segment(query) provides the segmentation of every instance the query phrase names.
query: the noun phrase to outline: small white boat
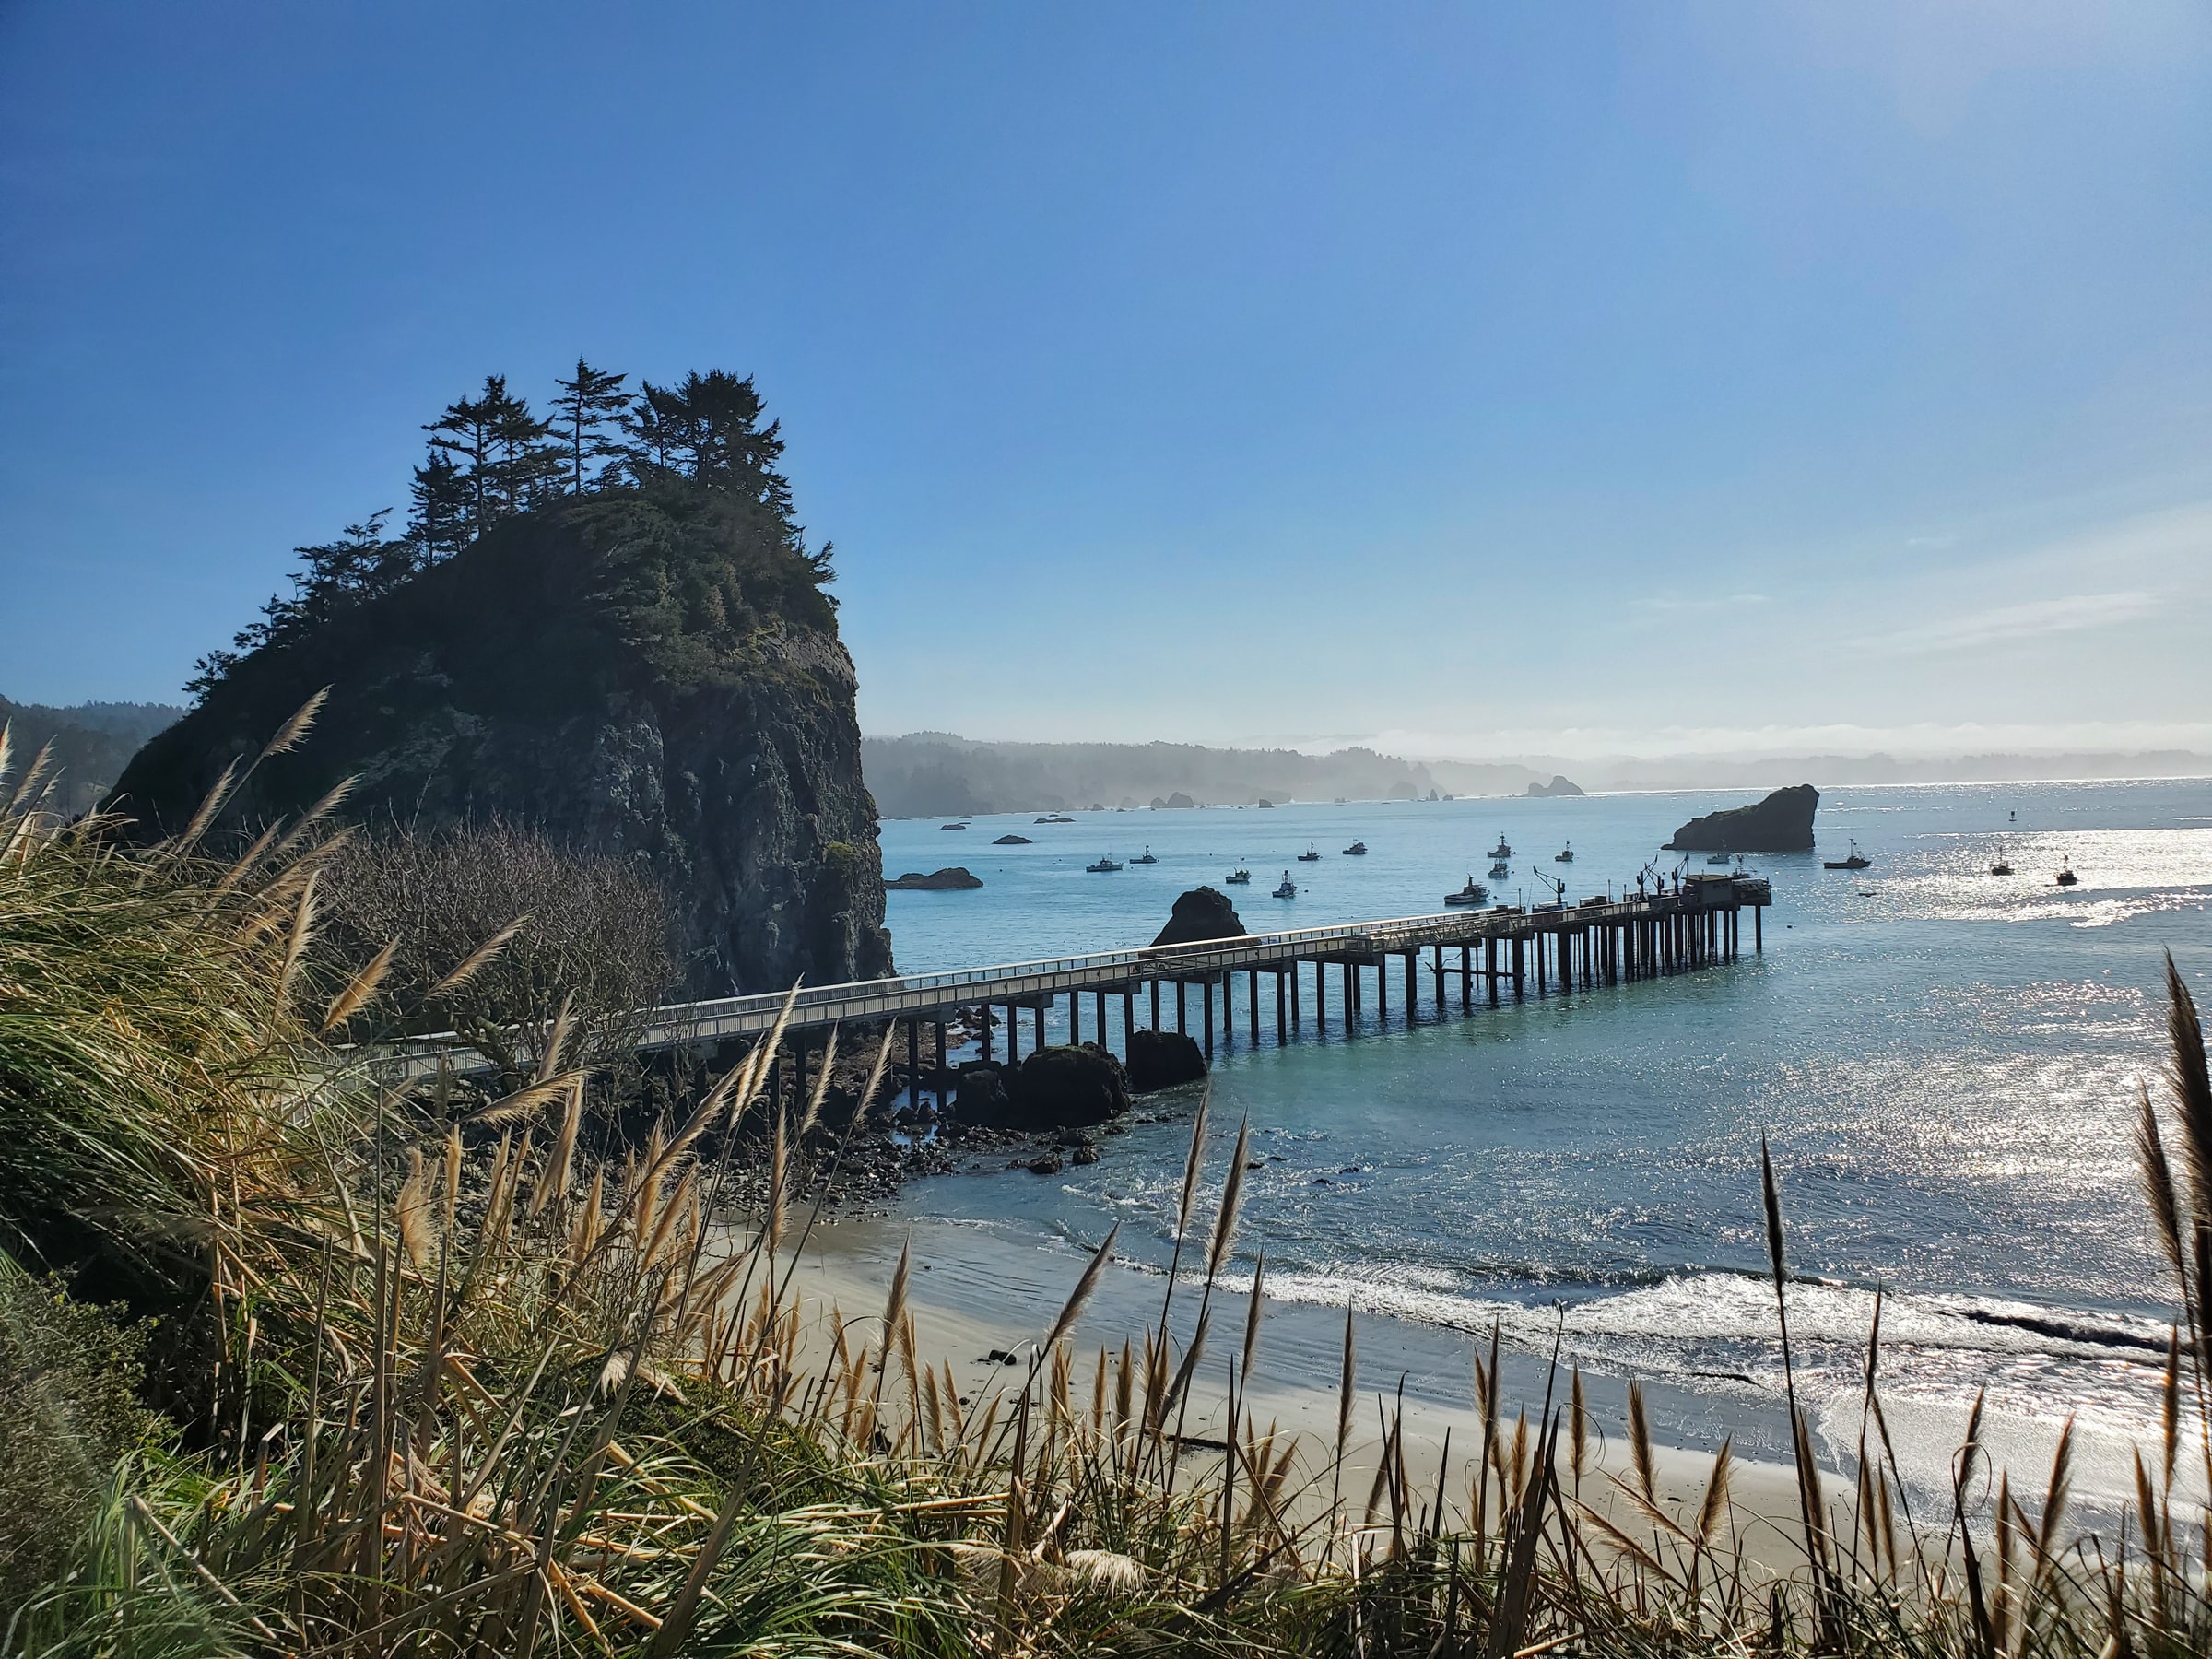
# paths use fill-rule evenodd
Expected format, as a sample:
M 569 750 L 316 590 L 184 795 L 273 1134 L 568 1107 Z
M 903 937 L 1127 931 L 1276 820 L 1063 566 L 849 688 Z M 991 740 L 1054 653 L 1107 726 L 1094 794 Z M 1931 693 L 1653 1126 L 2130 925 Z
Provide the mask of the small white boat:
M 1704 862 L 1710 866 L 1724 866 L 1730 863 L 1732 855 L 1724 850 L 1708 854 Z
M 1274 890 L 1272 896 L 1277 899 L 1291 899 L 1296 897 L 1298 889 L 1290 878 L 1288 871 L 1285 869 L 1280 884 Z

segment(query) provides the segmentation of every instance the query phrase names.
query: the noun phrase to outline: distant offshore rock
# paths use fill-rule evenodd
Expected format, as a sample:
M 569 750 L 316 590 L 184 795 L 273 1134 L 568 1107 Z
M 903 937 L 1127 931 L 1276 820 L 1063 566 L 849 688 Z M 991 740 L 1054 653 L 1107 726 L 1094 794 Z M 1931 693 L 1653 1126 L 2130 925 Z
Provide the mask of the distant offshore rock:
M 1563 776 L 1555 774 L 1548 783 L 1530 782 L 1524 793 L 1526 797 L 1543 798 L 1579 797 L 1585 795 L 1584 790 Z M 1433 792 L 1430 798 L 1435 798 Z
M 1688 852 L 1755 853 L 1809 851 L 1814 847 L 1814 819 L 1819 797 L 1817 790 L 1807 783 L 1777 790 L 1759 803 L 1701 816 L 1682 826 L 1665 845 L 1667 850 Z
M 1194 809 L 1196 804 L 1193 797 L 1178 790 L 1163 799 L 1158 796 L 1151 798 L 1150 806 L 1154 809 Z
M 1247 932 L 1229 897 L 1208 885 L 1181 894 L 1174 902 L 1170 920 L 1151 944 L 1155 947 L 1177 945 L 1247 936 Z
M 954 866 L 925 875 L 909 872 L 885 883 L 887 891 L 929 891 L 965 890 L 982 888 L 985 884 L 964 867 Z
M 1008 833 L 995 839 L 992 844 L 1003 846 L 1033 844 L 1031 839 L 1018 834 Z

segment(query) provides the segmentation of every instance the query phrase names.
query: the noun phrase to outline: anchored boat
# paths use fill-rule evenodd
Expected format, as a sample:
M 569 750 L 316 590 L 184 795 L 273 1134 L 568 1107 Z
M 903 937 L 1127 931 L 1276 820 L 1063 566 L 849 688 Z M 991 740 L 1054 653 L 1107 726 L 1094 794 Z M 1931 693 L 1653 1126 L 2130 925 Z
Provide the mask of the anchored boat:
M 1291 880 L 1288 870 L 1286 868 L 1281 881 L 1274 891 L 1272 896 L 1277 899 L 1291 899 L 1296 897 L 1298 889 Z
M 1226 885 L 1249 885 L 1252 879 L 1251 873 L 1241 859 L 1238 868 L 1225 878 Z
M 1838 861 L 1824 861 L 1824 867 L 1832 870 L 1860 870 L 1870 866 L 1871 862 L 1858 851 L 1854 838 L 1850 844 L 1851 851 L 1845 859 Z
M 1480 884 L 1470 875 L 1463 889 L 1446 895 L 1443 901 L 1446 906 L 1454 908 L 1477 906 L 1485 902 L 1488 897 L 1488 889 Z
M 2056 885 L 2065 888 L 2077 885 L 2078 877 L 2070 868 L 2070 862 L 2062 861 L 2062 868 L 2055 877 Z
M 1098 862 L 1086 866 L 1086 873 L 1106 873 L 1121 871 L 1124 867 L 1123 864 L 1113 860 L 1109 856 L 1102 855 Z
M 1554 862 L 1562 864 L 1572 863 L 1575 858 L 1570 841 L 1563 846 L 1561 851 L 1554 855 Z
M 1365 856 L 1369 850 L 1363 840 L 1356 840 L 1352 844 L 1344 849 L 1344 854 L 1349 856 Z
M 1498 845 L 1490 851 L 1489 856 L 1496 860 L 1509 859 L 1512 854 L 1512 850 L 1506 839 L 1501 833 Z
M 1299 862 L 1319 862 L 1322 856 L 1318 852 L 1313 843 L 1310 841 L 1308 851 L 1296 856 Z
M 1155 865 L 1159 861 L 1151 853 L 1147 843 L 1143 854 L 1130 862 L 1136 865 Z

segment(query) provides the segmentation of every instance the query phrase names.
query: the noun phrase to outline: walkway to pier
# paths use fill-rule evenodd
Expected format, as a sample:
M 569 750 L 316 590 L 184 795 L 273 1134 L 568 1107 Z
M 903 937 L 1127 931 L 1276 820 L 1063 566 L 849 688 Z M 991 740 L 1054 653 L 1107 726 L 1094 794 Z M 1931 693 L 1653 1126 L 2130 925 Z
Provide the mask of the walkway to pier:
M 1151 1029 L 1161 1030 L 1171 998 L 1173 1029 L 1194 1036 L 1211 1060 L 1217 1041 L 1233 1040 L 1239 976 L 1249 1041 L 1288 1041 L 1308 1018 L 1324 1032 L 1333 1017 L 1349 1035 L 1369 1007 L 1387 1018 L 1394 969 L 1408 1018 L 1418 1013 L 1423 966 L 1436 1012 L 1534 994 L 1542 996 L 1700 968 L 1738 955 L 1742 912 L 1750 912 L 1755 952 L 1763 947 L 1763 911 L 1772 900 L 1768 880 L 1737 874 L 1688 876 L 1677 892 L 1614 900 L 1601 896 L 1568 905 L 1456 910 L 1436 914 L 818 987 L 799 992 L 784 1037 L 802 1092 L 814 1038 L 832 1026 L 902 1022 L 910 1096 L 948 1089 L 947 1024 L 959 1013 L 982 1009 L 982 1057 L 1012 1063 L 1023 1054 L 1021 1013 L 1030 1014 L 1030 1051 L 1045 1046 L 1046 1014 L 1065 996 L 1066 1040 L 1125 1047 L 1146 1003 Z M 771 1030 L 788 994 L 761 994 L 666 1006 L 657 1011 L 639 1045 L 647 1050 L 747 1043 Z M 923 1028 L 934 1030 L 934 1065 L 923 1055 Z M 1328 969 L 1338 970 L 1335 1007 L 1328 1006 Z

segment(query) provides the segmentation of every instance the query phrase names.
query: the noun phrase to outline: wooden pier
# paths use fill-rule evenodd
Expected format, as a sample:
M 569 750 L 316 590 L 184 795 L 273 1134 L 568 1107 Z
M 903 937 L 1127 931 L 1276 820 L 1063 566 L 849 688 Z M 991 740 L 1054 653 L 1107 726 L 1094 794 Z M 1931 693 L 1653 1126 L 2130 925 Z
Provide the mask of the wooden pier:
M 1287 1042 L 1303 1028 L 1355 1035 L 1368 1014 L 1388 1020 L 1394 979 L 1406 1019 L 1419 1018 L 1425 995 L 1433 1017 L 1532 996 L 1547 997 L 1703 968 L 1738 956 L 1744 913 L 1749 912 L 1754 952 L 1763 948 L 1763 911 L 1772 900 L 1768 880 L 1738 874 L 1688 875 L 1674 891 L 1630 899 L 1589 898 L 1578 903 L 1453 911 L 1414 917 L 801 989 L 783 1039 L 803 1091 L 809 1060 L 830 1027 L 901 1022 L 910 1098 L 948 1090 L 947 1023 L 962 1010 L 982 1009 L 981 1057 L 1009 1064 L 1047 1043 L 1047 1018 L 1065 998 L 1065 1042 L 1095 1041 L 1126 1054 L 1129 1036 L 1144 1025 L 1190 1033 L 1211 1060 L 1218 1044 L 1234 1041 L 1241 1000 L 1247 1042 Z M 767 993 L 659 1008 L 639 1043 L 646 1050 L 745 1044 L 771 1031 L 787 997 Z M 932 1030 L 934 1053 L 924 1057 L 924 1030 Z

